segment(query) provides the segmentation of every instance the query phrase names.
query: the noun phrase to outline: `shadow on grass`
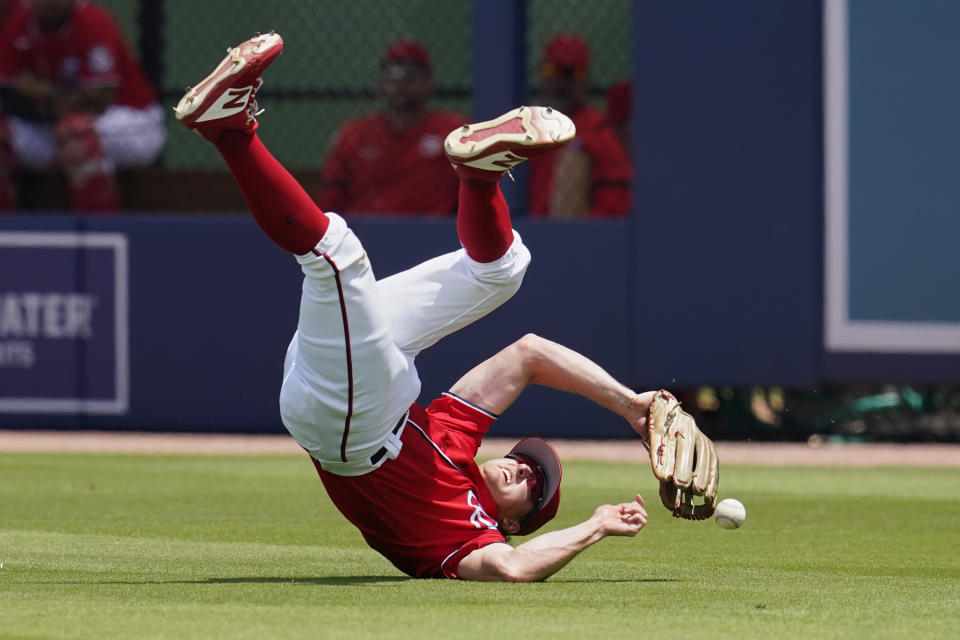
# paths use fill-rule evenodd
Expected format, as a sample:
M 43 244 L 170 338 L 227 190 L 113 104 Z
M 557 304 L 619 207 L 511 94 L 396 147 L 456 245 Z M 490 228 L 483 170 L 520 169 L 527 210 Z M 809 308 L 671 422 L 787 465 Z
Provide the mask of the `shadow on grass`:
M 237 577 L 211 578 L 192 580 L 161 580 L 119 581 L 56 581 L 26 582 L 22 584 L 75 585 L 88 584 L 111 585 L 204 585 L 227 584 L 294 584 L 340 586 L 375 585 L 387 583 L 399 583 L 417 580 L 406 576 L 369 576 L 295 577 L 241 576 Z M 681 582 L 677 579 L 659 578 L 616 579 L 593 578 L 583 578 L 579 579 L 549 579 L 542 584 L 587 583 L 660 583 Z
M 204 585 L 227 584 L 297 584 L 338 586 L 355 585 L 370 585 L 407 582 L 414 579 L 403 576 L 352 576 L 318 577 L 299 576 L 293 577 L 267 577 L 252 576 L 248 577 L 214 578 L 191 580 L 106 580 L 98 581 L 94 580 L 84 581 L 24 581 L 20 584 L 61 585 Z
M 210 578 L 202 580 L 190 581 L 191 584 L 254 584 L 258 583 L 269 584 L 273 583 L 282 584 L 292 583 L 299 584 L 330 585 L 335 586 L 406 582 L 413 579 L 405 576 L 347 576 L 325 577 L 257 577 Z
M 590 578 L 570 579 L 561 579 L 548 579 L 548 583 L 603 583 L 607 584 L 620 583 L 665 583 L 682 582 L 678 579 L 664 578 L 645 578 L 623 579 Z

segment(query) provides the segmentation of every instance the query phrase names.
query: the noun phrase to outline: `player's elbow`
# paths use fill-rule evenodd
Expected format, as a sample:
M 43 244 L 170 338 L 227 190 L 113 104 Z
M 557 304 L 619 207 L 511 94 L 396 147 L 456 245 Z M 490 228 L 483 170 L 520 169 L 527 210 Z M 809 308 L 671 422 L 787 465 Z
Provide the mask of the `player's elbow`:
M 533 333 L 528 333 L 518 340 L 515 345 L 519 352 L 521 361 L 530 381 L 537 382 L 539 376 L 550 371 L 555 360 L 556 344 Z
M 540 581 L 542 578 L 526 570 L 521 563 L 513 562 L 508 558 L 504 558 L 493 568 L 493 572 L 496 576 L 498 581 L 506 582 L 521 583 Z
M 498 581 L 520 583 L 541 581 L 547 578 L 526 561 L 528 557 L 515 549 L 509 553 L 501 555 L 493 559 L 488 566 L 491 573 L 495 575 Z
M 514 343 L 514 347 L 517 351 L 525 364 L 529 366 L 540 360 L 549 341 L 533 333 L 527 333 Z

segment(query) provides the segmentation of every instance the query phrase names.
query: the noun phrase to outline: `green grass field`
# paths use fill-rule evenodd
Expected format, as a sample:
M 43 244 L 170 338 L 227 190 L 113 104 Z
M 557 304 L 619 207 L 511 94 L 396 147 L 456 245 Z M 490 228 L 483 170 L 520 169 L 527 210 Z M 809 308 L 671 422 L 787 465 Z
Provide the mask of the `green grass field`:
M 713 523 L 676 522 L 661 506 L 650 504 L 651 521 L 636 538 L 603 540 L 545 583 L 520 585 L 410 580 L 365 546 L 359 535 L 334 511 L 306 457 L 271 457 L 1 454 L 0 467 L 0 638 L 343 638 L 486 637 L 521 633 L 521 637 L 702 638 L 956 638 L 960 617 L 960 469 L 842 469 L 723 467 L 722 496 L 742 499 L 749 513 L 740 530 L 723 531 Z M 646 466 L 571 462 L 565 466 L 564 498 L 555 528 L 586 518 L 596 504 L 628 499 L 634 488 L 654 498 L 654 482 Z

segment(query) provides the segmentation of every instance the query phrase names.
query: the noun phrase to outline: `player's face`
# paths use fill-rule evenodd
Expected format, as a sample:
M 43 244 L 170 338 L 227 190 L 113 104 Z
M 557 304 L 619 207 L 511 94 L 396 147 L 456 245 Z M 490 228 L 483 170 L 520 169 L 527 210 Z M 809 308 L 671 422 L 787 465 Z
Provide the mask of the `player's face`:
M 388 105 L 393 109 L 400 111 L 418 111 L 426 104 L 433 90 L 433 81 L 429 70 L 423 66 L 410 64 L 391 63 L 384 65 L 381 69 L 381 90 Z
M 586 100 L 586 83 L 574 76 L 574 72 L 570 71 L 549 75 L 542 75 L 541 80 L 541 96 L 544 102 L 563 112 L 572 113 Z
M 533 508 L 542 491 L 540 476 L 534 472 L 530 465 L 511 458 L 498 458 L 483 463 L 480 468 L 489 490 L 498 506 L 501 523 L 510 533 L 508 523 L 512 522 L 520 523 Z

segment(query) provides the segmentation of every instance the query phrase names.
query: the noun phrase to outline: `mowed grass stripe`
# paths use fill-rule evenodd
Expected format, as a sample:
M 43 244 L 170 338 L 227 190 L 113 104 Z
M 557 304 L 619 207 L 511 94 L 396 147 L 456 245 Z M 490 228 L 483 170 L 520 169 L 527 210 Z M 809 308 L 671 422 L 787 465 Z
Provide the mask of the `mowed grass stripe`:
M 2 454 L 0 468 L 0 638 L 318 638 L 484 637 L 514 632 L 533 637 L 776 638 L 837 638 L 952 637 L 960 623 L 960 469 L 864 469 L 723 467 L 722 497 L 738 497 L 748 506 L 748 520 L 739 531 L 723 531 L 711 523 L 677 522 L 656 502 L 655 483 L 646 464 L 567 462 L 560 515 L 551 527 L 564 527 L 586 518 L 597 504 L 629 499 L 636 490 L 649 497 L 650 524 L 634 539 L 605 539 L 544 584 L 513 585 L 409 580 L 366 546 L 358 534 L 331 506 L 306 456 L 187 456 Z

